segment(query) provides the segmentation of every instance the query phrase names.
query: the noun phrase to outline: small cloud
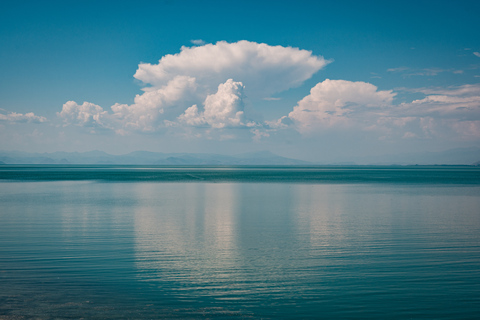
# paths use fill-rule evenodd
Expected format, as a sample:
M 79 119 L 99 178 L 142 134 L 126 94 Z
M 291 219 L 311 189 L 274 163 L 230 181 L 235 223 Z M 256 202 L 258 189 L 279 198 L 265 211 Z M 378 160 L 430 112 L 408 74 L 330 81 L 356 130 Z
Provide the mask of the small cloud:
M 411 132 L 406 132 L 403 136 L 404 139 L 414 138 L 418 136 L 417 135 Z
M 478 57 L 480 57 L 480 52 L 473 52 L 474 55 Z
M 91 127 L 95 125 L 103 126 L 103 119 L 107 116 L 107 112 L 105 111 L 99 106 L 92 103 L 86 102 L 80 105 L 73 101 L 67 101 L 63 106 L 61 112 L 57 112 L 57 116 L 63 119 L 66 124 L 75 124 L 80 126 Z
M 410 75 L 427 76 L 435 76 L 439 74 L 440 73 L 447 71 L 447 70 L 442 69 L 438 68 L 426 68 L 424 69 L 423 69 L 418 72 L 412 74 Z
M 265 97 L 267 98 L 263 98 L 263 100 L 270 101 L 277 101 L 281 100 L 281 98 L 269 97 Z
M 387 69 L 387 72 L 400 72 L 405 71 L 409 69 L 408 67 L 396 67 L 398 68 L 393 68 Z
M 462 74 L 465 72 L 462 70 L 454 70 L 453 73 L 456 74 Z
M 205 41 L 200 39 L 195 39 L 197 40 L 190 40 L 190 41 L 192 44 L 200 46 L 205 44 Z
M 471 50 L 471 48 L 464 48 L 464 50 L 465 50 L 468 51 L 466 50 Z
M 0 114 L 0 121 L 4 121 L 12 123 L 41 123 L 48 122 L 46 118 L 41 116 L 37 116 L 32 112 L 31 112 L 24 114 L 13 112 L 6 114 Z
M 265 123 L 269 128 L 276 129 L 286 128 L 293 124 L 293 122 L 289 117 L 285 116 L 284 116 L 280 118 L 280 119 L 272 121 L 265 121 Z
M 253 135 L 253 140 L 257 142 L 259 142 L 260 141 L 262 137 L 268 138 L 271 135 L 267 133 L 259 130 L 260 129 L 254 129 L 250 131 Z

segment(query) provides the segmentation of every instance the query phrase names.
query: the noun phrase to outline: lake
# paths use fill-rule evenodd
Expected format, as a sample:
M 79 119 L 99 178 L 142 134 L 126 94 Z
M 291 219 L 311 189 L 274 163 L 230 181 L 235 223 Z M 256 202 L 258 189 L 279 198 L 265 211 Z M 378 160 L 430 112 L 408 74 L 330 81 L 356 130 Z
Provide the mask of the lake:
M 0 319 L 317 319 L 321 318 L 420 319 L 476 319 L 480 313 L 480 167 L 468 167 L 183 167 L 89 166 L 20 166 L 2 165 L 0 172 Z

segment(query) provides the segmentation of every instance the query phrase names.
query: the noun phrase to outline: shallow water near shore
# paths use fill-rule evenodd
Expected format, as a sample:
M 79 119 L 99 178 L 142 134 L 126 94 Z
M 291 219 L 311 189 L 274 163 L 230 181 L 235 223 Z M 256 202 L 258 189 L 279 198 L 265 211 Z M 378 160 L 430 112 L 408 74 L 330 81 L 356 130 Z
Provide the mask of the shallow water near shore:
M 370 175 L 364 168 L 330 168 L 312 168 L 275 168 L 269 174 L 259 169 L 225 168 L 189 168 L 134 168 L 90 167 L 74 168 L 47 167 L 47 173 L 63 169 L 61 177 L 41 173 L 45 167 L 2 167 L 0 174 L 0 319 L 48 319 L 61 318 L 112 319 L 199 319 L 250 318 L 255 319 L 346 318 L 401 319 L 409 318 L 474 319 L 480 314 L 480 185 L 477 179 L 479 172 L 476 168 L 413 168 L 403 177 L 397 168 L 371 169 Z M 129 178 L 119 178 L 127 170 Z

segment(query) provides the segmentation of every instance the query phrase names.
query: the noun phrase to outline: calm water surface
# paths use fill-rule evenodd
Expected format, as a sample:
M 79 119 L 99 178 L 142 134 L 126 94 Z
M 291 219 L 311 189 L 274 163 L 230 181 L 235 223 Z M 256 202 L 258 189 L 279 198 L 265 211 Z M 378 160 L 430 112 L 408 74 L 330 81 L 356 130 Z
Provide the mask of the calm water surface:
M 398 178 L 399 172 L 373 170 L 369 173 L 322 169 L 329 179 L 315 178 L 303 169 L 282 169 L 287 178 L 282 182 L 277 171 L 267 174 L 258 168 L 260 175 L 240 169 L 210 168 L 215 179 L 199 169 L 152 168 L 150 178 L 138 178 L 138 172 L 146 172 L 149 168 L 63 168 L 64 179 L 41 174 L 42 170 L 57 172 L 59 168 L 4 167 L 0 173 L 0 319 L 157 319 L 274 319 L 327 318 L 422 319 L 476 319 L 480 313 L 480 186 L 478 169 L 426 168 L 406 173 L 413 178 Z M 185 178 L 176 180 L 158 179 L 161 169 Z M 112 171 L 132 173 L 131 179 L 111 178 Z M 224 170 L 235 171 L 229 179 Z M 88 176 L 87 171 L 95 171 L 96 177 Z M 263 177 L 258 181 L 248 176 Z

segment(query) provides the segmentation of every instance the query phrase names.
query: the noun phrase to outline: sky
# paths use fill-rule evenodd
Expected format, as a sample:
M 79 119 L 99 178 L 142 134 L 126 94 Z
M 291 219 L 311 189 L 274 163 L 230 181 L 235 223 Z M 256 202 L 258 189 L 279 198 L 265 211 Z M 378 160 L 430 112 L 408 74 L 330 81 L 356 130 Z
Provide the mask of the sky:
M 364 156 L 441 151 L 459 147 L 480 147 L 480 1 L 141 1 L 46 1 L 1 1 L 0 7 L 0 150 L 40 152 L 99 150 L 114 154 L 122 154 L 134 151 L 178 152 L 234 154 L 266 150 L 284 156 L 312 161 L 351 161 Z

